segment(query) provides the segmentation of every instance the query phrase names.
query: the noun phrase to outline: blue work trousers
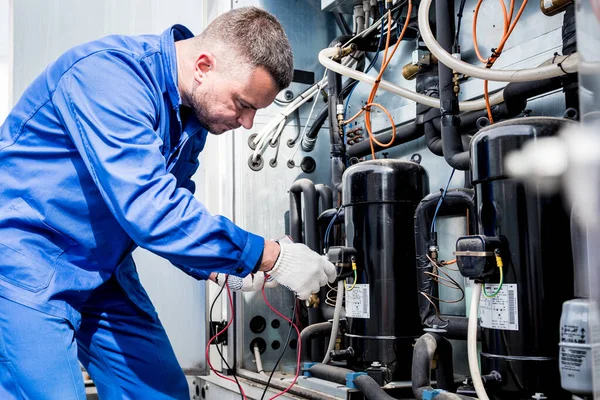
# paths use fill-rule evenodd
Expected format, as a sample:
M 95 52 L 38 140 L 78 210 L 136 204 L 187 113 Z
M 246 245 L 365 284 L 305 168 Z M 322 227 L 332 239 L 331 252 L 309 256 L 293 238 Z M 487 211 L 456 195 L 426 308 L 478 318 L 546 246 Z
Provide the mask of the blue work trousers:
M 85 400 L 85 389 L 78 359 L 94 380 L 101 400 L 124 399 L 189 399 L 189 393 L 186 379 L 178 363 L 165 331 L 159 319 L 141 311 L 131 302 L 114 277 L 94 291 L 82 310 L 82 324 L 76 332 L 67 320 L 46 314 L 0 297 L 0 399 L 65 400 Z

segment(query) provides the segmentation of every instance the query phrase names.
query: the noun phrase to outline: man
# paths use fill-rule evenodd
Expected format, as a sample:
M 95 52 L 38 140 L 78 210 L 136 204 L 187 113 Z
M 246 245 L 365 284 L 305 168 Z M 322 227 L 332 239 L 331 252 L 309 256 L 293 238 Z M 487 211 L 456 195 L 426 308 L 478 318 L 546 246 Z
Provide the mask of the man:
M 222 15 L 197 37 L 184 27 L 176 25 L 159 36 L 112 36 L 70 49 L 42 73 L 25 92 L 0 129 L 0 399 L 85 399 L 78 358 L 93 378 L 102 399 L 144 398 L 155 399 L 188 399 L 187 383 L 151 302 L 139 282 L 131 253 L 138 245 L 160 255 L 193 277 L 217 279 L 221 285 L 228 274 L 244 277 L 244 289 L 259 290 L 264 271 L 304 299 L 335 277 L 335 267 L 302 244 L 278 244 L 240 229 L 224 217 L 213 216 L 193 197 L 194 185 L 190 179 L 198 167 L 197 159 L 209 132 L 216 134 L 241 127 L 251 129 L 256 110 L 270 105 L 278 92 L 290 84 L 292 73 L 291 48 L 281 26 L 273 16 L 256 8 L 243 8 Z

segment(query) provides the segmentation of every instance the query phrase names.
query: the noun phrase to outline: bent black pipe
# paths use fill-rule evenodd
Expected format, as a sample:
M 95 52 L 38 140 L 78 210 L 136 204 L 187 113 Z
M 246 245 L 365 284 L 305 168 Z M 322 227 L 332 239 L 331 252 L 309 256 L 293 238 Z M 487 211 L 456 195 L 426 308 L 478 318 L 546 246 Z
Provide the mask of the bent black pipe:
M 325 211 L 333 207 L 333 203 L 332 192 L 330 188 L 326 185 L 322 184 L 316 184 L 315 187 L 317 193 L 318 205 L 319 205 L 318 209 L 319 215 Z
M 373 378 L 367 375 L 362 375 L 355 378 L 354 383 L 364 396 L 369 400 L 394 400 L 394 398 L 386 393 Z M 448 392 L 443 392 L 436 395 L 435 400 L 474 400 L 473 398 Z
M 452 167 L 459 170 L 468 170 L 470 162 L 469 152 L 463 150 L 463 145 L 459 129 L 460 125 L 458 97 L 454 94 L 453 70 L 438 62 L 439 89 L 440 97 L 441 126 L 442 148 L 444 157 L 447 163 Z M 448 52 L 452 52 L 455 32 L 454 21 L 454 0 L 443 1 L 439 0 L 436 3 L 436 38 L 441 46 Z
M 430 151 L 434 154 L 438 156 L 443 156 L 442 144 L 442 140 L 438 130 L 435 127 L 433 121 L 429 121 L 424 123 L 424 134 L 426 141 L 427 146 Z
M 310 361 L 318 361 L 323 360 L 324 356 L 324 352 L 325 346 L 324 338 L 324 335 L 310 339 Z M 308 322 L 309 326 L 323 322 L 322 314 L 319 308 L 312 307 L 308 307 L 307 311 L 308 315 Z
M 374 379 L 367 375 L 362 375 L 355 378 L 354 382 L 356 386 L 365 397 L 369 400 L 393 400 L 394 398 L 386 393 L 379 385 Z
M 290 210 L 289 217 L 290 233 L 293 240 L 297 243 L 304 243 L 310 248 L 315 251 L 319 251 L 319 236 L 317 228 L 317 196 L 315 186 L 309 179 L 303 178 L 294 182 L 290 188 Z M 304 204 L 306 220 L 304 222 L 304 234 L 303 236 L 302 209 L 301 198 L 303 193 L 304 195 Z
M 437 355 L 437 363 L 436 374 L 437 388 L 453 392 L 455 391 L 452 351 L 452 347 L 449 341 L 445 338 L 434 333 L 426 333 L 418 339 L 414 346 L 412 364 L 412 371 L 411 376 L 413 393 L 417 400 L 422 400 L 424 390 L 433 390 L 430 378 L 433 358 Z
M 308 371 L 310 374 L 317 378 L 344 385 L 346 384 L 346 374 L 354 372 L 352 370 L 320 363 L 318 363 L 309 368 Z
M 331 332 L 332 326 L 332 322 L 328 321 L 314 324 L 308 326 L 302 330 L 300 335 L 301 349 L 301 362 L 312 361 L 316 361 L 311 359 L 310 355 L 312 351 L 311 348 L 312 339 L 320 338 L 329 336 Z
M 433 272 L 433 268 L 427 257 L 429 244 L 431 237 L 431 226 L 435 209 L 442 195 L 442 192 L 434 192 L 425 197 L 419 204 L 416 210 L 414 220 L 418 293 L 422 292 L 432 297 L 437 297 L 437 287 L 428 272 Z M 438 212 L 438 216 L 461 216 L 469 212 L 469 234 L 474 234 L 477 230 L 476 209 L 474 199 L 474 191 L 470 189 L 452 189 L 447 192 Z M 438 317 L 434 307 L 424 296 L 419 294 L 419 312 L 422 324 L 427 327 L 438 326 L 448 331 L 443 336 L 459 339 L 466 339 L 468 322 L 466 317 L 448 316 Z
M 527 103 L 527 99 L 533 97 L 556 90 L 562 87 L 562 81 L 565 77 L 555 77 L 542 80 L 527 82 L 512 82 L 507 85 L 504 90 L 504 98 L 508 113 L 516 115 L 523 111 Z
M 343 99 L 341 95 L 342 84 L 341 75 L 330 71 L 327 75 L 328 83 L 327 91 L 328 93 L 328 104 L 330 139 L 330 154 L 331 180 L 334 204 L 338 204 L 338 200 L 341 190 L 342 180 L 342 176 L 345 169 L 344 156 L 344 146 L 342 142 L 342 138 L 337 118 L 337 108 L 339 104 L 343 104 Z M 338 38 L 331 43 L 330 47 L 346 41 Z

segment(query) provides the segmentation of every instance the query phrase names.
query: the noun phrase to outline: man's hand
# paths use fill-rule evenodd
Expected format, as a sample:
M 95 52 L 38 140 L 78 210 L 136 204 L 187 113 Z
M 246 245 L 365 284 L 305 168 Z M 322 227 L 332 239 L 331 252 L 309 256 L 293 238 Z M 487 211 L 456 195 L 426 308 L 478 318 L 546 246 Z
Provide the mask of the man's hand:
M 280 243 L 280 252 L 273 268 L 267 273 L 282 285 L 285 286 L 297 294 L 298 298 L 305 300 L 309 298 L 312 293 L 317 293 L 321 287 L 329 282 L 333 282 L 336 277 L 336 271 L 334 266 L 324 257 L 311 250 L 305 244 Z
M 265 288 L 271 288 L 276 286 L 279 284 L 271 277 L 266 277 L 265 273 L 260 271 L 255 274 L 250 274 L 243 278 L 237 276 L 224 274 L 222 273 L 212 273 L 209 278 L 222 287 L 225 283 L 227 281 L 231 290 L 246 292 L 261 291 L 264 283 Z

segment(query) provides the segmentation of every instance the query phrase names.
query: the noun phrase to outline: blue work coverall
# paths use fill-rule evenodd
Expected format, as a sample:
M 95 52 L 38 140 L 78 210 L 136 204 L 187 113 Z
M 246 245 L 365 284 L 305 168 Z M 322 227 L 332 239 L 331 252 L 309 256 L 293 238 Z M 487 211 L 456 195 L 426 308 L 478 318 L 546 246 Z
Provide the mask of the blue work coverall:
M 257 267 L 264 247 L 264 239 L 243 230 L 222 216 L 212 216 L 193 195 L 195 185 L 190 179 L 198 167 L 198 157 L 208 134 L 191 111 L 182 105 L 178 89 L 175 41 L 192 37 L 190 30 L 177 24 L 160 35 L 130 36 L 111 36 L 73 48 L 49 65 L 24 93 L 0 129 L 0 399 L 85 399 L 78 358 L 94 379 L 102 399 L 141 398 L 146 399 L 189 398 L 186 381 L 153 306 L 138 279 L 131 253 L 138 245 L 165 258 L 190 275 L 203 280 L 213 271 L 245 276 Z

